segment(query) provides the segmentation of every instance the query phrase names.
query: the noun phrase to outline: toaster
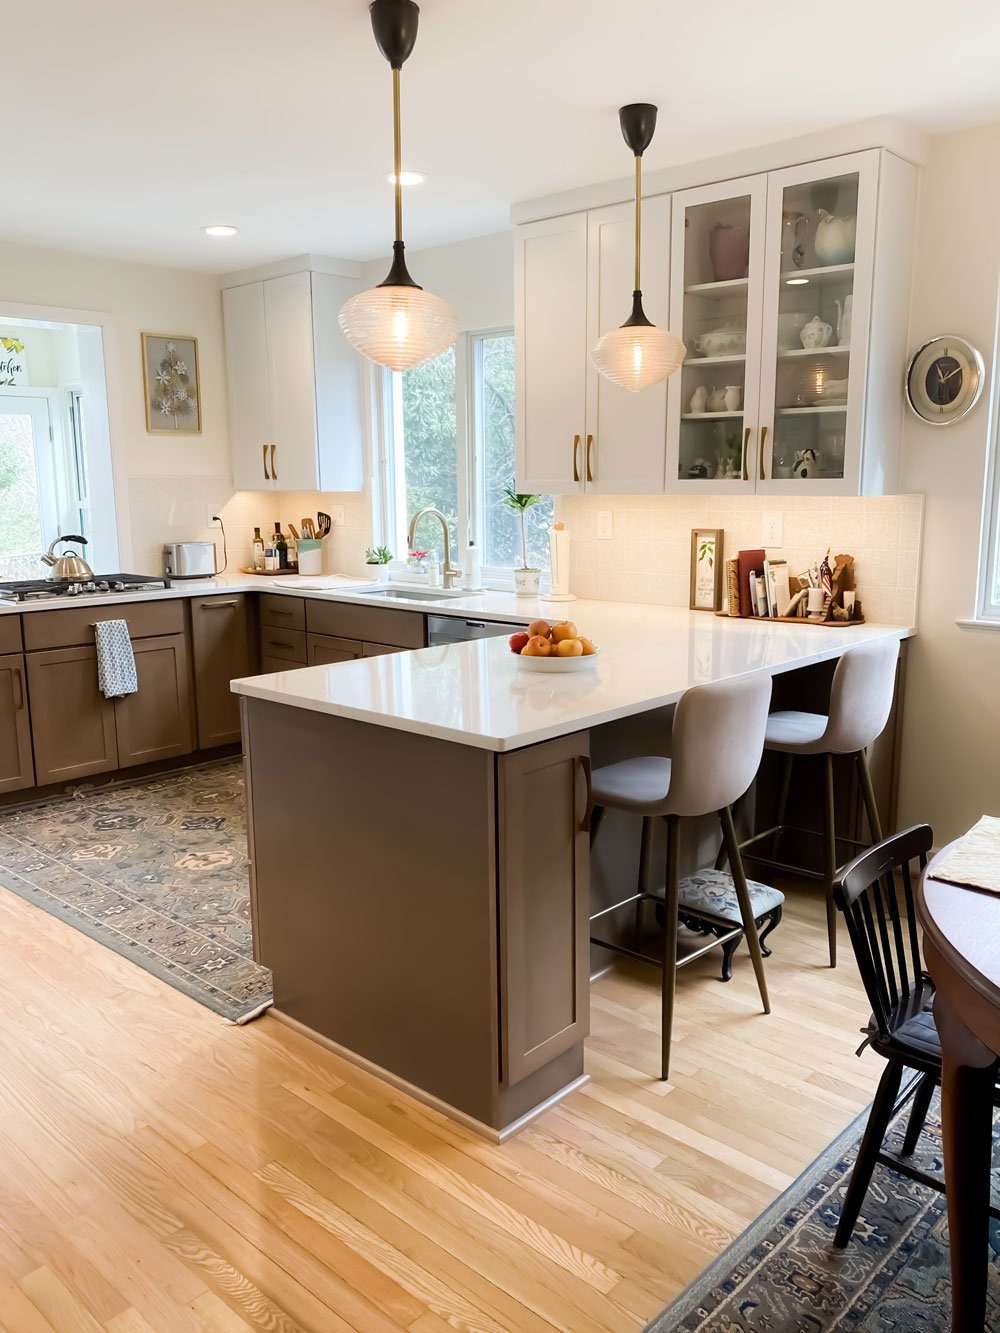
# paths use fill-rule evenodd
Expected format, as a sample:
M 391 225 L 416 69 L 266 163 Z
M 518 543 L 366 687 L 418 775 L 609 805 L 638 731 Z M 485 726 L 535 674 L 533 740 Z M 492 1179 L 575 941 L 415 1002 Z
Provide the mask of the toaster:
M 163 544 L 163 574 L 170 579 L 184 579 L 211 578 L 217 574 L 216 549 L 214 542 L 206 541 L 185 541 Z

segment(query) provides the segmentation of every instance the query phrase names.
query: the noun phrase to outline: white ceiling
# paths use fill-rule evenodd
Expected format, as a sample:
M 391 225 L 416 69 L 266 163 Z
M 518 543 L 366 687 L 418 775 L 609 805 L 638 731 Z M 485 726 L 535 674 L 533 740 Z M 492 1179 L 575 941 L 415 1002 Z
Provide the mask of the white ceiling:
M 387 253 L 391 239 L 391 191 L 383 176 L 391 166 L 390 75 L 371 38 L 366 0 L 97 0 L 27 0 L 5 7 L 0 238 L 222 272 L 306 251 L 363 260 Z M 425 0 L 416 50 L 403 72 L 404 161 L 429 175 L 426 183 L 405 193 L 405 231 L 411 249 L 500 230 L 514 201 L 628 174 L 615 111 L 622 101 L 649 100 L 660 105 L 660 125 L 645 162 L 651 170 L 879 115 L 898 115 L 932 132 L 1000 118 L 1000 7 L 995 0 L 690 0 Z M 208 240 L 198 227 L 221 220 L 242 227 L 235 241 Z

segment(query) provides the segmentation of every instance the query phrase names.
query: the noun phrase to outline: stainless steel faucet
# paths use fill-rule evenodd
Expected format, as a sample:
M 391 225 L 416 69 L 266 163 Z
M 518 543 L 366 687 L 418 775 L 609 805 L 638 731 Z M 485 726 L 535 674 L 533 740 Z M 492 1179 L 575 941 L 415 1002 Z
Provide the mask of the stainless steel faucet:
M 411 520 L 407 540 L 409 549 L 413 550 L 415 546 L 414 540 L 416 529 L 420 520 L 426 516 L 433 516 L 440 521 L 443 532 L 443 539 L 444 561 L 442 572 L 443 587 L 447 589 L 454 588 L 456 581 L 460 576 L 461 570 L 451 564 L 450 536 L 448 522 L 444 514 L 438 509 L 434 507 L 425 507 L 416 513 Z

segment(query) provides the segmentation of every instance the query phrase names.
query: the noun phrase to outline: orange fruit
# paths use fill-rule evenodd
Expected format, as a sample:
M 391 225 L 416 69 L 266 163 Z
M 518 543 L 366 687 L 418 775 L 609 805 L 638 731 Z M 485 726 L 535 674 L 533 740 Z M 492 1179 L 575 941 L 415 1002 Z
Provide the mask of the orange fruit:
M 596 652 L 596 648 L 592 641 L 585 637 L 580 637 L 579 641 L 581 645 L 582 654 L 585 656 L 592 655 Z
M 566 658 L 582 656 L 584 652 L 583 645 L 580 639 L 576 638 L 567 638 L 559 641 L 557 647 L 558 656 L 562 658 Z
M 522 655 L 529 656 L 549 656 L 552 650 L 551 646 L 547 639 L 539 635 L 531 636 L 522 650 Z
M 547 637 L 550 631 L 550 623 L 546 620 L 538 620 L 532 622 L 528 629 L 529 638 L 538 636 Z

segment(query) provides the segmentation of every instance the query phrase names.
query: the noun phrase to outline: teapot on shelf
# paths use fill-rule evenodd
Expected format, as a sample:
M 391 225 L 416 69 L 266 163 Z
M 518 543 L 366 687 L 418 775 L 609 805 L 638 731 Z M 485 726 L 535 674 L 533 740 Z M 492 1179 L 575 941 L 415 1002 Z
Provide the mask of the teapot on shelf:
M 838 299 L 834 302 L 837 313 L 837 331 L 838 345 L 848 347 L 851 341 L 852 319 L 853 295 L 846 295 L 842 302 Z
M 833 333 L 833 327 L 816 315 L 804 325 L 800 331 L 800 339 L 803 349 L 813 350 L 827 347 L 830 343 Z
M 815 231 L 814 246 L 817 260 L 822 266 L 852 263 L 855 258 L 857 215 L 832 215 L 820 207 L 817 211 L 819 216 Z

